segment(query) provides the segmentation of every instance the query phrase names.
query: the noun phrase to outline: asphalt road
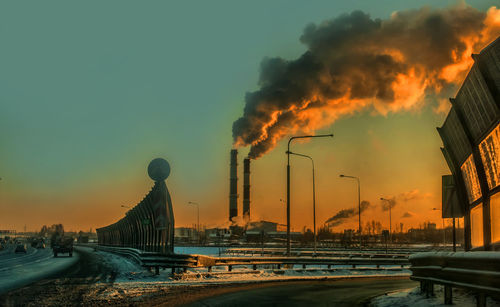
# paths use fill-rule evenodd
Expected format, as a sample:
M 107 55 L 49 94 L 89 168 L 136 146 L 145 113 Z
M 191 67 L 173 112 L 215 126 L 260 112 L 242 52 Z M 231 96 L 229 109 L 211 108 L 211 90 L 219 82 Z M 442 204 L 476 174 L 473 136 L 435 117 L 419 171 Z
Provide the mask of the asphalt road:
M 203 299 L 190 304 L 187 306 L 236 306 L 240 307 L 247 306 L 366 306 L 372 298 L 382 295 L 389 292 L 416 287 L 419 284 L 407 278 L 401 278 L 397 279 L 393 278 L 363 278 L 361 279 L 330 281 L 315 281 L 293 282 L 269 286 L 263 285 L 240 291 L 222 294 Z
M 27 253 L 15 253 L 16 245 L 7 245 L 5 249 L 0 252 L 0 295 L 6 292 L 54 275 L 65 270 L 78 261 L 78 254 L 73 257 L 63 256 L 54 259 L 51 248 L 40 249 L 32 248 L 30 245 L 27 249 Z
M 91 251 L 86 251 L 75 248 L 74 258 L 66 257 L 53 258 L 50 248 L 46 250 L 52 255 L 50 260 L 40 262 L 51 270 L 62 262 L 66 262 L 69 265 L 51 274 L 47 273 L 46 277 L 37 281 L 32 282 L 28 285 L 8 292 L 0 295 L 0 306 L 71 306 L 80 305 L 83 300 L 83 296 L 87 294 L 91 286 L 98 282 L 103 284 L 112 283 L 116 275 L 116 273 L 104 264 L 100 256 Z M 21 268 L 30 268 L 30 265 L 22 265 Z M 0 291 L 1 289 L 1 280 L 0 278 Z
M 17 266 L 29 264 L 35 262 L 39 262 L 51 258 L 52 254 L 50 249 L 36 249 L 30 246 L 27 247 L 27 253 L 15 253 L 16 244 L 8 244 L 5 249 L 0 252 L 0 279 L 5 272 L 6 272 Z

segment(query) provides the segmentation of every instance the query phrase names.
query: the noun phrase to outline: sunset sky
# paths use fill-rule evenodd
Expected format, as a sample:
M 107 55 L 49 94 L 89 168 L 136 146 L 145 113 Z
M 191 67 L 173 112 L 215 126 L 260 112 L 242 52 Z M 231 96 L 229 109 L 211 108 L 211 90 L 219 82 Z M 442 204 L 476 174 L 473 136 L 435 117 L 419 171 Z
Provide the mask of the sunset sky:
M 152 158 L 162 157 L 169 161 L 172 170 L 167 184 L 173 199 L 176 226 L 189 226 L 196 222 L 196 208 L 187 203 L 194 200 L 200 204 L 201 223 L 209 227 L 228 225 L 229 153 L 233 145 L 232 123 L 243 115 L 246 92 L 257 91 L 262 60 L 266 57 L 280 57 L 291 61 L 299 57 L 308 49 L 300 39 L 307 25 L 334 19 L 340 15 L 359 9 L 374 18 L 387 19 L 396 11 L 406 11 L 428 5 L 438 9 L 465 4 L 454 1 L 281 1 L 140 1 L 5 1 L 0 4 L 0 179 L 0 229 L 37 230 L 44 224 L 64 223 L 66 229 L 86 230 L 112 224 L 127 212 L 121 205 L 134 206 L 154 184 L 145 171 Z M 293 143 L 291 150 L 313 156 L 316 166 L 318 227 L 340 210 L 357 205 L 356 181 L 339 178 L 339 173 L 361 177 L 361 198 L 372 204 L 362 215 L 363 223 L 374 218 L 388 228 L 388 212 L 383 212 L 380 197 L 397 199 L 392 214 L 394 224 L 404 223 L 405 229 L 430 221 L 441 225 L 440 212 L 431 209 L 441 207 L 441 176 L 450 173 L 439 149 L 442 145 L 435 127 L 443 125 L 448 105 L 436 97 L 417 98 L 410 107 L 381 109 L 379 104 L 365 101 L 312 130 L 316 133 L 334 133 L 335 138 Z M 251 218 L 285 223 L 285 206 L 279 201 L 286 196 L 286 140 L 281 140 L 260 158 L 251 162 Z M 292 156 L 292 228 L 297 231 L 312 226 L 311 177 L 310 161 Z M 498 1 L 467 1 L 472 8 L 486 14 Z M 242 160 L 249 152 L 249 146 L 241 146 L 238 190 L 242 196 Z M 349 219 L 335 229 L 357 226 L 357 219 Z M 450 76 L 452 97 L 460 84 Z

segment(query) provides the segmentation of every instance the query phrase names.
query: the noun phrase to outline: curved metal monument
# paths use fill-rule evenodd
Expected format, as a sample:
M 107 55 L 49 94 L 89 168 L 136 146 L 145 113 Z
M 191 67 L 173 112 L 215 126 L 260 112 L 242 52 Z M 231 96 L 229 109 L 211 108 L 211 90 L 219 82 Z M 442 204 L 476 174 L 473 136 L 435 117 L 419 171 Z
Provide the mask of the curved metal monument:
M 127 212 L 125 217 L 113 224 L 97 229 L 98 241 L 99 245 L 127 247 L 136 248 L 142 250 L 162 253 L 167 254 L 173 253 L 174 241 L 174 218 L 171 198 L 164 180 L 170 175 L 170 167 L 168 162 L 160 157 L 151 161 L 148 167 L 148 174 L 155 182 L 153 187 L 149 193 L 137 205 Z

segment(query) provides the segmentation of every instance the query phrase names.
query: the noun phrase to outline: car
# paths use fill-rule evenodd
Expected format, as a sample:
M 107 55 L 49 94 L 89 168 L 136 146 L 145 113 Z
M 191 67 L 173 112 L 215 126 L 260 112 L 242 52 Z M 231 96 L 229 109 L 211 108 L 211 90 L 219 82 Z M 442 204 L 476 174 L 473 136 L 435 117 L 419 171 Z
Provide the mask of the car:
M 44 249 L 46 247 L 44 243 L 42 242 L 38 242 L 38 244 L 36 246 L 37 249 Z
M 15 253 L 27 253 L 27 250 L 26 245 L 22 244 L 19 244 L 16 246 Z

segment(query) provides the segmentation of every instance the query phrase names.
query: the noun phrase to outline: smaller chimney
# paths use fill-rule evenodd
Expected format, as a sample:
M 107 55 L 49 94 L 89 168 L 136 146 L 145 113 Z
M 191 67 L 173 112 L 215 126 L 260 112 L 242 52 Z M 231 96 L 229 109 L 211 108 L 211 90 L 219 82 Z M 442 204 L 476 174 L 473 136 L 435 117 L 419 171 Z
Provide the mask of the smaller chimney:
M 230 181 L 229 204 L 229 220 L 232 221 L 232 219 L 238 215 L 237 204 L 238 195 L 237 188 L 237 159 L 238 151 L 232 148 L 230 158 Z
M 251 159 L 248 158 L 244 159 L 244 172 L 243 193 L 243 216 L 245 221 L 249 221 L 250 219 L 250 160 Z

